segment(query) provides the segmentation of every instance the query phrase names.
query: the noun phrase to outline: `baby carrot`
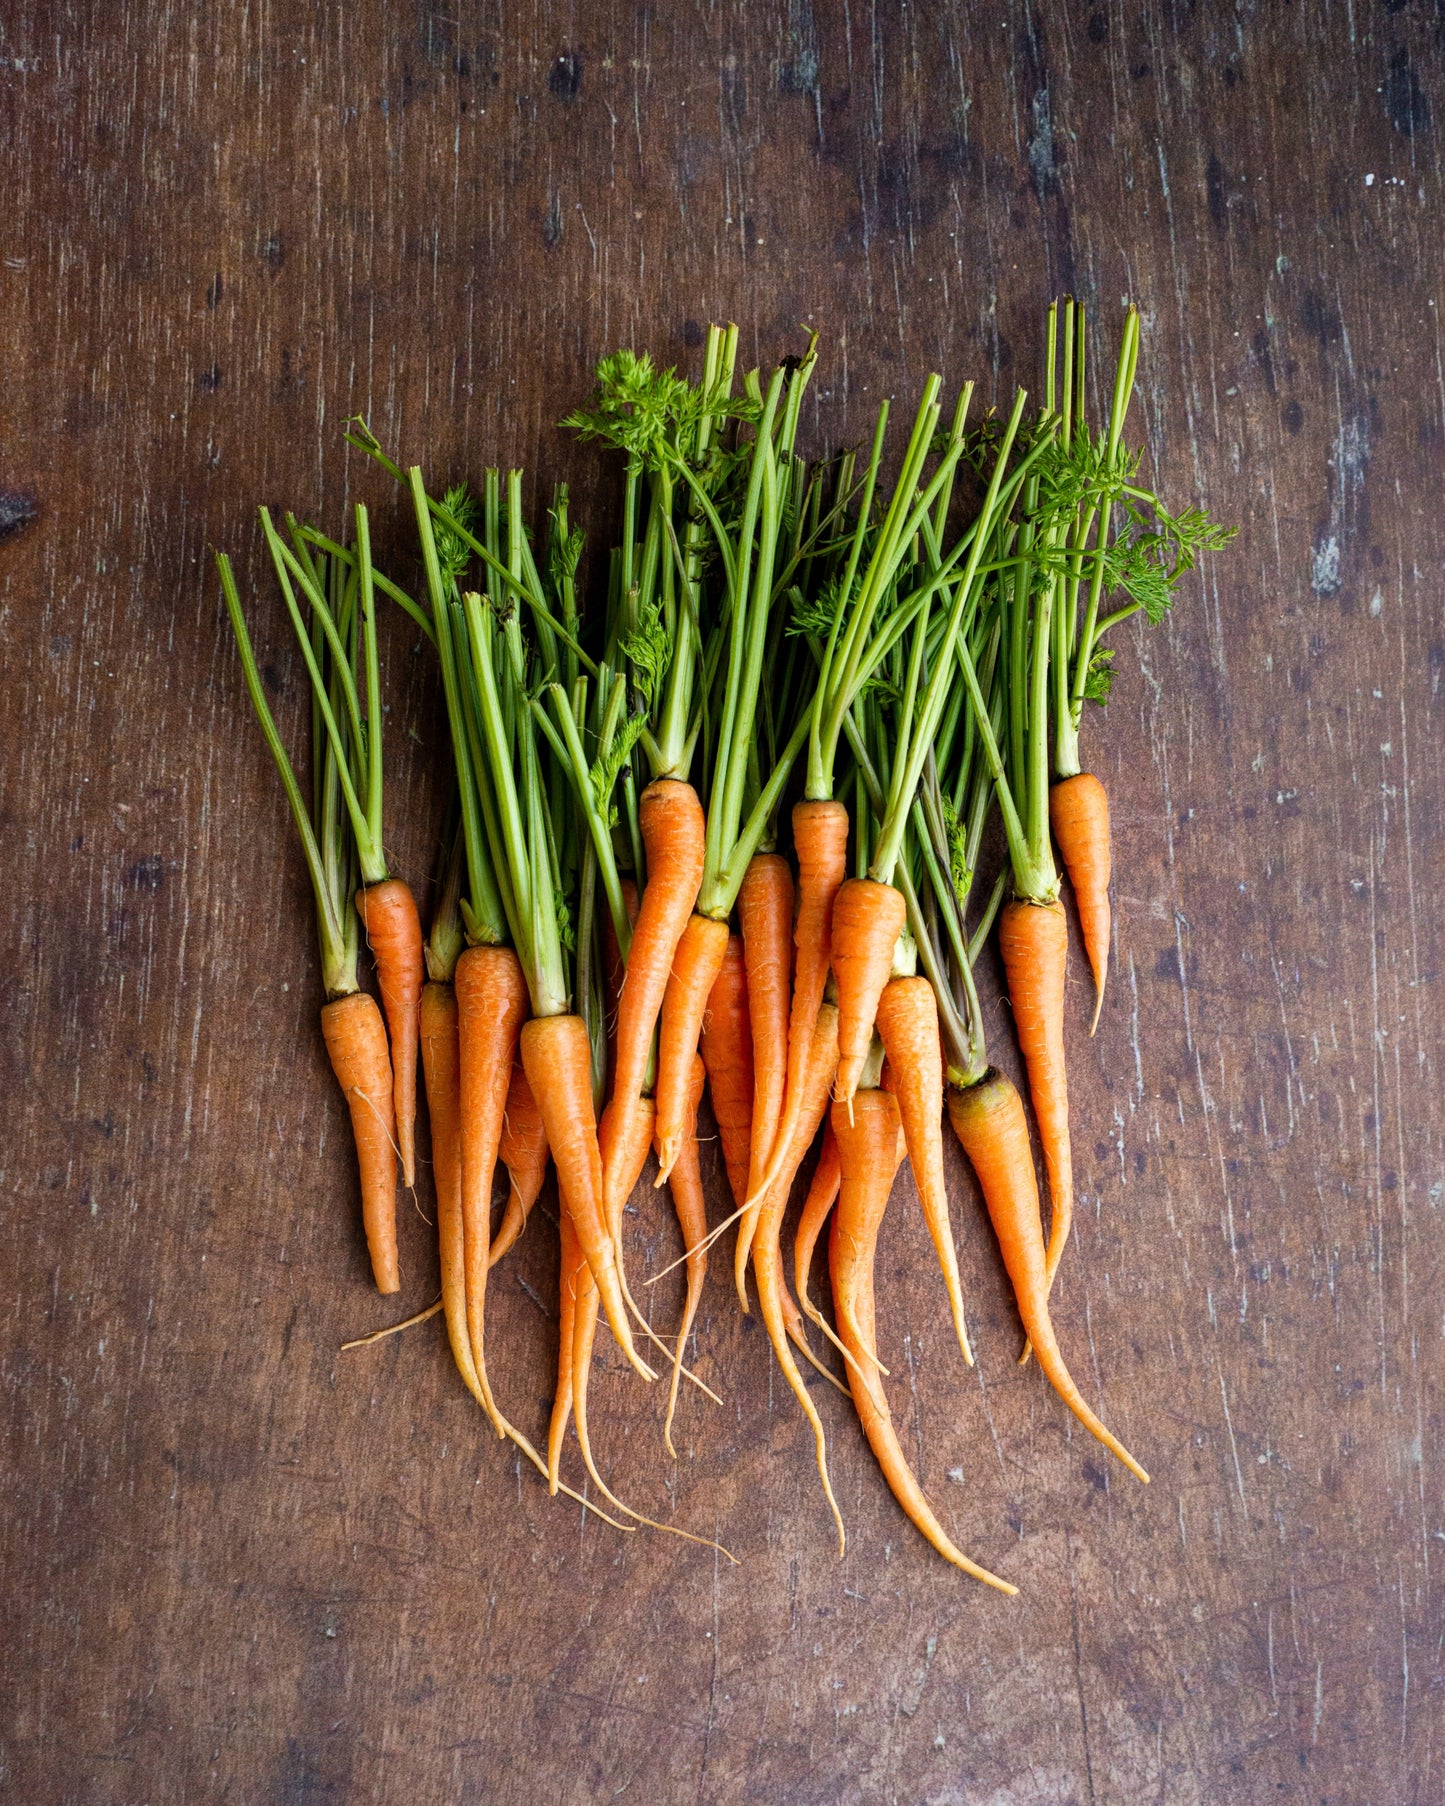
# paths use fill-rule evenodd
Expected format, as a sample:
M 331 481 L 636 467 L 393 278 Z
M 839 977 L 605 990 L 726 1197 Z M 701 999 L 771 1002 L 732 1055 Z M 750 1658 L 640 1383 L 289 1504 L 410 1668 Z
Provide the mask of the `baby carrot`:
M 394 1106 L 403 1182 L 408 1187 L 415 1185 L 415 1119 L 420 1000 L 424 976 L 421 926 L 415 902 L 406 882 L 392 877 L 357 889 L 355 903 L 375 960 L 389 1034 L 394 1084 Z
M 550 1156 L 545 1127 L 519 1059 L 513 1060 L 498 1154 L 509 1172 L 509 1194 L 504 1214 L 489 1251 L 489 1266 L 495 1266 L 523 1232 L 531 1209 L 540 1193 Z
M 831 926 L 831 961 L 838 994 L 840 1052 L 835 1095 L 846 1105 L 857 1087 L 871 1043 L 878 1000 L 890 976 L 895 948 L 907 914 L 903 894 L 890 883 L 854 878 L 842 883 L 835 900 Z
M 778 854 L 758 854 L 750 861 L 738 893 L 738 915 L 747 970 L 747 994 L 751 1028 L 751 1062 L 754 1083 L 749 1115 L 753 1124 L 746 1189 L 734 1202 L 740 1206 L 761 1186 L 783 1109 L 788 1073 L 789 1013 L 793 956 L 793 881 L 788 862 Z M 759 1206 L 755 1204 L 740 1226 L 736 1245 L 735 1284 L 745 1312 L 748 1308 L 746 1279 L 747 1257 Z
M 348 1104 L 361 1174 L 363 1221 L 376 1285 L 383 1294 L 395 1293 L 400 1288 L 395 1217 L 395 1167 L 393 1083 L 386 1034 L 380 1010 L 368 994 L 358 991 L 329 1001 L 321 1010 L 321 1026 L 332 1067 Z
M 946 1560 L 984 1583 L 1012 1596 L 1017 1589 L 964 1556 L 951 1541 L 928 1503 L 899 1443 L 873 1351 L 876 1339 L 873 1273 L 877 1239 L 900 1157 L 899 1112 L 892 1094 L 875 1089 L 855 1092 L 851 1114 L 843 1102 L 834 1102 L 831 1118 L 840 1162 L 840 1191 L 830 1239 L 830 1267 L 839 1335 L 853 1357 L 847 1364 L 849 1382 L 864 1431 L 890 1487 L 908 1517 Z
M 1082 772 L 1054 783 L 1050 791 L 1050 825 L 1074 890 L 1082 937 L 1096 987 L 1096 1004 L 1090 1034 L 1097 1028 L 1108 969 L 1111 920 L 1109 893 L 1111 862 L 1109 807 L 1106 789 L 1092 773 Z

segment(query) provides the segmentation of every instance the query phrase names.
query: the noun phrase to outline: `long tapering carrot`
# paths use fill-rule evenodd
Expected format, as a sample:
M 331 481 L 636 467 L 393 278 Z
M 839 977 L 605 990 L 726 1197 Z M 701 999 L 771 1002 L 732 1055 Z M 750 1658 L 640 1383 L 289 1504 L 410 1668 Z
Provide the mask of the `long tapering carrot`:
M 789 1349 L 782 1299 L 783 1279 L 780 1245 L 781 1224 L 795 1175 L 825 1113 L 837 1063 L 837 1010 L 832 1004 L 822 1006 L 816 1017 L 790 1142 L 761 1206 L 751 1252 L 760 1308 L 777 1359 L 812 1428 L 819 1474 L 838 1529 L 840 1556 L 846 1548 L 846 1536 L 828 1476 L 824 1427 Z
M 691 785 L 675 779 L 657 779 L 647 786 L 640 799 L 639 815 L 648 873 L 633 934 L 619 1000 L 613 1100 L 626 1117 L 636 1110 L 642 1096 L 652 1035 L 660 1011 L 677 944 L 692 913 L 702 875 L 705 846 L 705 824 L 701 805 Z M 621 1173 L 604 1168 L 604 1198 L 610 1215 Z M 627 1144 L 627 1124 L 622 1123 L 618 1146 Z
M 374 999 L 361 991 L 329 1001 L 321 1010 L 322 1032 L 332 1067 L 348 1105 L 360 1169 L 363 1222 L 376 1285 L 383 1295 L 400 1290 L 395 1214 L 396 1156 L 394 1141 L 393 1079 L 384 1022 Z
M 494 1405 L 480 1381 L 473 1358 L 467 1320 L 460 1159 L 460 1060 L 457 1004 L 451 983 L 431 982 L 424 987 L 420 1003 L 420 1044 L 430 1123 L 433 1172 L 435 1185 L 442 1299 L 449 1342 L 458 1371 L 474 1397 L 491 1414 Z
M 753 1101 L 755 1096 L 749 990 L 743 943 L 738 935 L 732 935 L 704 1014 L 700 1043 L 714 1116 L 718 1127 L 726 1171 L 735 1206 L 741 1207 L 746 1201 Z
M 849 1382 L 862 1426 L 892 1492 L 911 1521 L 946 1560 L 975 1578 L 1009 1595 L 1018 1590 L 962 1554 L 950 1539 L 928 1503 L 900 1445 L 873 1352 L 876 1340 L 874 1269 L 877 1239 L 900 1158 L 899 1110 L 892 1094 L 872 1088 L 854 1094 L 852 1113 L 842 1101 L 834 1102 L 831 1118 L 840 1164 L 840 1191 L 830 1239 L 830 1270 L 839 1335 L 853 1357 L 847 1364 Z
M 796 1229 L 794 1243 L 794 1287 L 802 1311 L 822 1327 L 822 1316 L 809 1297 L 809 1276 L 818 1237 L 837 1199 L 840 1181 L 838 1149 L 831 1122 L 825 1118 L 820 1151 Z
M 1097 1028 L 1108 970 L 1111 922 L 1110 900 L 1111 860 L 1109 804 L 1105 788 L 1094 774 L 1083 772 L 1054 783 L 1050 791 L 1050 825 L 1074 890 L 1081 932 L 1096 988 L 1096 1005 L 1090 1029 L 1091 1036 Z
M 570 1209 L 580 1245 L 596 1284 L 614 1336 L 634 1368 L 647 1380 L 657 1377 L 635 1351 L 627 1318 L 603 1196 L 602 1172 L 592 1095 L 590 1043 L 586 1023 L 576 1015 L 533 1018 L 523 1025 L 520 1038 L 521 1055 L 528 1082 L 540 1109 L 562 1190 Z
M 967 1365 L 973 1364 L 965 1320 L 962 1294 L 946 1190 L 942 1129 L 944 1077 L 936 995 L 924 977 L 898 977 L 887 982 L 880 997 L 875 1022 L 886 1052 L 890 1077 L 888 1086 L 897 1100 L 910 1161 L 923 1213 L 945 1281 L 957 1339 Z
M 838 994 L 840 1053 L 835 1095 L 846 1105 L 856 1090 L 870 1047 L 878 1001 L 890 977 L 895 948 L 906 917 L 906 905 L 902 893 L 891 885 L 865 878 L 847 880 L 839 888 L 834 904 L 831 927 L 831 963 Z
M 510 1249 L 521 1234 L 544 1181 L 550 1154 L 545 1127 L 519 1059 L 513 1059 L 498 1153 L 509 1172 L 509 1193 L 503 1217 L 489 1251 L 489 1266 L 494 1266 Z
M 409 887 L 401 879 L 389 878 L 357 890 L 355 903 L 375 960 L 389 1034 L 397 1137 L 405 1186 L 415 1185 L 415 1127 L 420 998 L 425 977 L 421 928 L 416 905 Z
M 778 854 L 758 854 L 750 862 L 737 895 L 738 917 L 747 969 L 747 992 L 751 1025 L 753 1090 L 750 1105 L 752 1130 L 746 1191 L 734 1201 L 739 1205 L 761 1187 L 784 1106 L 788 1075 L 789 1020 L 793 951 L 793 878 L 787 861 Z M 752 1205 L 740 1226 L 735 1249 L 734 1278 L 744 1311 L 749 1309 L 746 1279 L 748 1255 L 760 1203 Z
M 529 993 L 520 961 L 510 948 L 474 945 L 459 955 L 454 974 L 460 1048 L 460 1174 L 467 1316 L 474 1364 L 483 1390 L 490 1396 L 484 1353 L 485 1293 L 489 1262 L 491 1193 L 511 1070 L 520 1030 L 528 1012 Z
M 559 1484 L 561 1450 L 572 1411 L 573 1391 L 573 1354 L 579 1295 L 586 1289 L 595 1300 L 596 1292 L 565 1198 L 559 1199 L 560 1258 L 559 1281 L 559 1343 L 556 1386 L 548 1436 L 547 1465 L 549 1492 L 555 1495 Z
M 670 1183 L 672 1199 L 687 1254 L 685 1300 L 676 1344 L 664 1430 L 664 1442 L 669 1454 L 676 1460 L 671 1431 L 683 1366 L 683 1351 L 697 1311 L 706 1274 L 706 1213 L 696 1133 L 696 1116 L 706 1076 L 702 1058 L 695 1054 L 687 1098 L 682 1141 L 672 1165 Z
M 831 921 L 834 901 L 845 876 L 849 820 L 845 805 L 834 800 L 803 800 L 796 805 L 791 818 L 798 869 L 798 913 L 794 936 L 795 952 L 793 991 L 789 1023 L 787 1084 L 783 1109 L 761 1180 L 749 1187 L 749 1204 L 760 1203 L 786 1160 L 803 1107 L 809 1057 L 831 959 Z M 750 1240 L 746 1218 L 740 1228 L 739 1243 Z
M 949 1086 L 948 1111 L 955 1131 L 977 1175 L 1024 1326 L 1045 1375 L 1082 1424 L 1142 1481 L 1148 1482 L 1148 1474 L 1090 1410 L 1065 1366 L 1051 1321 L 1048 1302 L 1049 1287 L 1036 1178 L 1025 1116 L 1018 1092 L 1006 1076 L 995 1071 L 967 1090 Z
M 1047 1254 L 1047 1278 L 1051 1286 L 1073 1221 L 1073 1186 L 1068 1096 L 1063 1037 L 1063 1010 L 1067 947 L 1067 922 L 1061 903 L 1042 905 L 1014 899 L 1005 905 L 1000 916 L 999 940 L 1020 1047 L 1026 1062 L 1030 1091 L 1045 1158 L 1052 1212 Z
M 657 1185 L 661 1186 L 670 1175 L 684 1140 L 692 1071 L 708 1000 L 725 956 L 730 937 L 727 923 L 694 912 L 689 918 L 675 949 L 661 1009 L 656 1098 L 655 1146 L 659 1165 Z

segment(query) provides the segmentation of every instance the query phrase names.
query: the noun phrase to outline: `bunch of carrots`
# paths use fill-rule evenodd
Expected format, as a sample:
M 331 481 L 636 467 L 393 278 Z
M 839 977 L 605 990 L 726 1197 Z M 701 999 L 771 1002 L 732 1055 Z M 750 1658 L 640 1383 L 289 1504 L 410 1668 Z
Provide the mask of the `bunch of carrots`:
M 1173 515 L 1144 484 L 1124 435 L 1138 352 L 1138 316 L 1128 310 L 1106 419 L 1088 422 L 1084 310 L 1068 300 L 1048 308 L 1042 405 L 1023 394 L 975 424 L 972 383 L 946 408 L 939 377 L 926 382 L 895 471 L 885 402 L 867 448 L 810 462 L 798 442 L 818 341 L 768 371 L 738 372 L 736 328 L 711 328 L 697 381 L 623 350 L 600 363 L 594 396 L 563 425 L 621 457 L 621 526 L 585 617 L 577 588 L 584 543 L 561 487 L 534 535 L 518 470 L 438 491 L 354 421 L 347 437 L 400 484 L 415 522 L 419 574 L 410 593 L 375 565 L 364 506 L 341 539 L 261 511 L 262 534 L 312 685 L 311 795 L 299 784 L 268 706 L 229 561 L 217 560 L 251 698 L 286 788 L 316 894 L 327 1047 L 355 1127 L 367 1241 L 379 1289 L 397 1290 L 396 1171 L 414 1184 L 417 1052 L 430 1114 L 444 1319 L 458 1372 L 490 1420 L 560 1491 L 569 1424 L 610 1523 L 652 1523 L 616 1497 L 599 1472 L 588 1431 L 587 1390 L 601 1318 L 642 1382 L 670 1376 L 662 1436 L 669 1452 L 682 1379 L 715 1396 L 684 1364 L 714 1241 L 734 1225 L 733 1282 L 744 1312 L 755 1297 L 776 1358 L 809 1425 L 841 1553 L 845 1532 L 829 1478 L 825 1425 L 798 1360 L 846 1392 L 899 1504 L 940 1555 L 992 1587 L 1016 1589 L 958 1551 L 924 1496 L 893 1426 L 877 1344 L 873 1262 L 898 1166 L 909 1161 L 964 1362 L 972 1362 L 945 1178 L 944 1115 L 976 1174 L 1037 1366 L 1082 1424 L 1142 1481 L 1149 1476 L 1086 1404 L 1059 1351 L 1048 1303 L 1072 1224 L 1073 1182 L 1065 1044 L 1066 925 L 1058 858 L 1068 874 L 1099 1001 L 1111 943 L 1108 797 L 1079 757 L 1085 704 L 1108 699 L 1115 629 L 1140 610 L 1155 622 L 1198 557 L 1231 537 L 1197 507 Z M 454 794 L 428 938 L 407 886 L 385 867 L 378 607 L 402 608 L 435 648 L 445 702 Z M 561 1247 L 558 1376 L 545 1452 L 507 1419 L 487 1375 L 487 1275 L 523 1233 L 550 1162 L 556 1166 Z M 623 1213 L 652 1153 L 681 1227 L 687 1290 L 677 1331 L 659 1335 L 629 1284 Z M 996 926 L 1052 1206 L 1046 1238 L 1025 1106 L 989 1059 L 973 967 Z M 708 1093 L 735 1209 L 709 1226 L 698 1158 L 698 1111 Z M 976 878 L 996 809 L 1007 860 L 986 891 Z M 796 1179 L 816 1149 L 810 1180 L 786 1265 L 782 1231 Z M 813 1301 L 812 1265 L 826 1228 L 832 1315 Z M 376 965 L 385 1019 L 357 977 L 363 930 Z M 494 1234 L 491 1190 L 499 1161 L 510 1187 Z

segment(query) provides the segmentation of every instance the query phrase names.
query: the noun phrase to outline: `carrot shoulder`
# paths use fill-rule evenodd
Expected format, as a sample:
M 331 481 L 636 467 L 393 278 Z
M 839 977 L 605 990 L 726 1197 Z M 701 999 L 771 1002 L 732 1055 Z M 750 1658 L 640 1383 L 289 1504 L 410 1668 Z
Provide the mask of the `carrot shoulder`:
M 393 1079 L 384 1024 L 375 1000 L 359 991 L 328 1002 L 320 1011 L 323 1035 L 334 1072 L 348 1104 L 361 1178 L 363 1221 L 375 1281 L 382 1294 L 395 1293 L 400 1288 L 395 1215 L 396 1157 L 394 1143 Z

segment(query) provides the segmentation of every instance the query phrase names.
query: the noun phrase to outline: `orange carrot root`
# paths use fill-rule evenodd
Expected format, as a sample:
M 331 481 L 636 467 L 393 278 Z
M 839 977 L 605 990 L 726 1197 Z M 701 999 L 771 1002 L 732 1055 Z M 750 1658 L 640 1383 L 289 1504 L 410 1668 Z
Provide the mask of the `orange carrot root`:
M 656 1097 L 655 1143 L 659 1166 L 657 1186 L 667 1181 L 684 1139 L 692 1070 L 708 1000 L 726 954 L 730 938 L 727 923 L 695 913 L 690 916 L 675 949 L 662 1005 Z
M 831 1119 L 839 1155 L 840 1189 L 830 1240 L 830 1269 L 839 1334 L 853 1357 L 847 1364 L 849 1382 L 862 1426 L 892 1492 L 911 1521 L 946 1560 L 982 1582 L 1010 1595 L 1018 1590 L 963 1555 L 952 1542 L 929 1505 L 899 1443 L 873 1353 L 876 1340 L 874 1266 L 877 1239 L 900 1158 L 899 1109 L 891 1093 L 869 1089 L 854 1094 L 852 1115 L 843 1101 L 834 1102 Z
M 682 1141 L 673 1164 L 670 1183 L 674 1207 L 687 1253 L 685 1301 L 675 1351 L 664 1430 L 664 1442 L 670 1456 L 677 1458 L 671 1435 L 683 1365 L 683 1351 L 698 1308 L 706 1273 L 707 1257 L 703 1244 L 708 1230 L 696 1132 L 696 1115 L 706 1077 L 702 1059 L 695 1054 L 685 1107 Z
M 509 1196 L 497 1235 L 492 1239 L 488 1266 L 495 1266 L 520 1237 L 543 1183 L 550 1156 L 545 1127 L 519 1059 L 513 1060 L 498 1154 L 509 1172 Z
M 743 944 L 739 936 L 732 935 L 704 1015 L 700 1043 L 711 1099 L 734 1205 L 743 1206 L 747 1196 L 749 1151 L 754 1094 L 753 1051 L 748 983 Z
M 393 1084 L 385 1025 L 375 1001 L 366 993 L 356 992 L 327 1003 L 321 1010 L 322 1031 L 332 1067 L 348 1104 L 361 1179 L 363 1221 L 375 1282 L 380 1292 L 388 1295 L 400 1289 L 395 1212 L 396 1165 Z
M 442 1297 L 449 1342 L 457 1368 L 473 1397 L 490 1413 L 492 1406 L 480 1383 L 473 1357 L 467 1319 L 460 1158 L 460 1058 L 457 1003 L 451 984 L 431 982 L 424 987 L 420 1003 L 421 1053 L 430 1121 L 433 1170 L 435 1186 Z
M 702 876 L 705 846 L 705 823 L 700 802 L 691 784 L 661 778 L 648 785 L 640 800 L 640 824 L 648 865 L 648 881 L 641 899 L 619 1000 L 613 1099 L 626 1119 L 635 1111 L 642 1095 L 652 1035 L 661 1008 L 677 945 L 692 913 Z M 613 1214 L 620 1173 L 604 1169 L 604 1197 L 608 1214 Z M 619 1124 L 621 1144 L 628 1140 L 628 1123 Z
M 891 973 L 894 951 L 907 914 L 903 894 L 892 886 L 865 879 L 849 879 L 840 886 L 834 904 L 831 927 L 831 962 L 838 993 L 840 1053 L 835 1095 L 846 1104 L 856 1090 L 868 1053 L 879 999 Z
M 488 1401 L 491 1397 L 484 1355 L 485 1293 L 489 1263 L 491 1191 L 505 1110 L 510 1074 L 519 1034 L 528 1009 L 528 987 L 517 955 L 509 948 L 478 946 L 466 949 L 457 961 L 453 980 L 458 1013 L 460 1061 L 460 1182 L 468 1330 L 476 1373 Z M 488 1405 L 499 1434 L 504 1433 L 495 1405 Z
M 947 1197 L 943 1151 L 943 1067 L 936 996 L 928 980 L 921 977 L 893 978 L 884 988 L 877 1008 L 877 1027 L 887 1055 L 890 1077 L 888 1087 L 897 1099 L 911 1165 L 923 1213 L 945 1281 L 958 1342 L 967 1365 L 974 1364 L 965 1322 L 962 1294 Z
M 794 937 L 796 956 L 789 1026 L 787 1081 L 783 1109 L 761 1180 L 749 1186 L 749 1206 L 760 1205 L 787 1157 L 803 1106 L 809 1057 L 831 958 L 831 920 L 836 894 L 845 877 L 849 821 L 845 805 L 831 800 L 805 800 L 796 805 L 791 816 L 798 869 L 798 913 Z M 738 1261 L 745 1262 L 754 1230 L 745 1216 L 740 1232 Z
M 813 1429 L 817 1463 L 824 1490 L 838 1530 L 840 1557 L 846 1548 L 846 1535 L 828 1475 L 824 1427 L 790 1351 L 782 1300 L 783 1280 L 779 1245 L 781 1225 L 795 1175 L 825 1113 L 837 1063 L 837 1011 L 833 1005 L 824 1005 L 817 1014 L 791 1139 L 776 1176 L 763 1201 L 752 1246 L 752 1259 L 761 1310 L 772 1347 L 786 1378 Z
M 1048 1304 L 1049 1283 L 1041 1224 L 1038 1191 L 1025 1116 L 1018 1092 L 1005 1075 L 994 1072 L 968 1090 L 948 1089 L 948 1110 L 955 1132 L 977 1174 L 1025 1328 L 1045 1375 L 1081 1423 L 1143 1482 L 1149 1475 L 1105 1427 L 1082 1398 L 1063 1361 L 1051 1321 Z
M 1051 1285 L 1070 1232 L 1073 1212 L 1073 1186 L 1067 1081 L 1062 1027 L 1067 948 L 1067 921 L 1058 901 L 1045 906 L 1013 899 L 1000 912 L 999 940 L 1020 1047 L 1026 1062 L 1031 1096 L 1044 1153 L 1053 1212 L 1047 1255 L 1047 1274 Z
M 394 1112 L 404 1185 L 415 1185 L 415 1127 L 420 998 L 425 975 L 421 927 L 416 905 L 409 887 L 401 880 L 390 878 L 357 891 L 355 903 L 375 960 L 389 1035 L 394 1093 Z
M 614 1336 L 633 1367 L 647 1380 L 657 1377 L 634 1349 L 603 1201 L 602 1170 L 592 1098 L 590 1045 L 586 1023 L 577 1015 L 529 1019 L 522 1028 L 520 1039 L 522 1061 L 530 1087 L 540 1109 L 558 1174 L 559 1188 L 566 1198 L 584 1257 L 596 1283 Z
M 747 986 L 752 1038 L 750 1060 L 754 1083 L 749 1115 L 753 1124 L 745 1194 L 734 1198 L 737 1205 L 760 1191 L 783 1111 L 788 1075 L 789 1020 L 793 955 L 793 878 L 787 861 L 778 854 L 758 854 L 750 862 L 738 893 L 738 915 L 747 969 Z M 744 1311 L 749 1309 L 746 1280 L 747 1260 L 759 1205 L 754 1205 L 739 1228 L 733 1276 Z
M 1099 1019 L 1109 964 L 1111 920 L 1109 889 L 1111 877 L 1110 819 L 1107 793 L 1098 779 L 1087 772 L 1054 783 L 1050 793 L 1050 818 L 1052 830 L 1074 890 L 1081 932 L 1096 988 L 1096 1005 L 1089 1033 L 1094 1034 Z

